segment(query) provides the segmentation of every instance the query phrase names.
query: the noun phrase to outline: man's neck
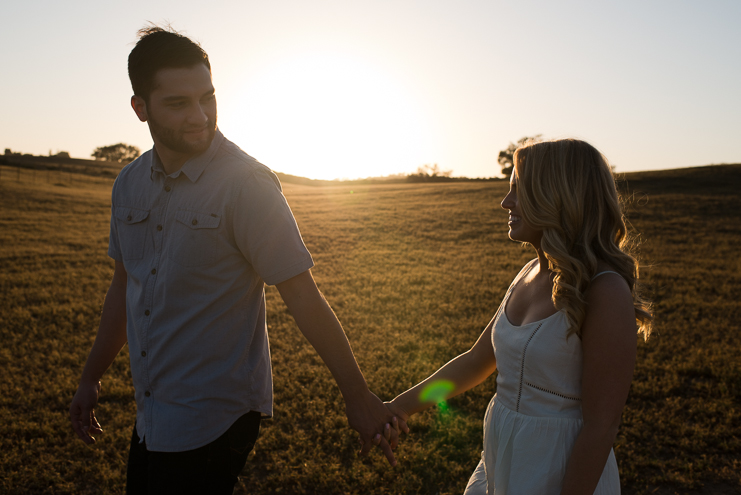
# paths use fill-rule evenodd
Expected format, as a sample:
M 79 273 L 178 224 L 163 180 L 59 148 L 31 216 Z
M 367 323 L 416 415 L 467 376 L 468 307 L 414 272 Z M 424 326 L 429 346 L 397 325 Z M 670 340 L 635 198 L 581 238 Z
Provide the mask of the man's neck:
M 155 151 L 157 154 L 162 165 L 166 175 L 170 175 L 180 170 L 187 161 L 195 155 L 185 154 L 168 149 L 166 146 L 160 145 L 155 141 L 154 146 Z

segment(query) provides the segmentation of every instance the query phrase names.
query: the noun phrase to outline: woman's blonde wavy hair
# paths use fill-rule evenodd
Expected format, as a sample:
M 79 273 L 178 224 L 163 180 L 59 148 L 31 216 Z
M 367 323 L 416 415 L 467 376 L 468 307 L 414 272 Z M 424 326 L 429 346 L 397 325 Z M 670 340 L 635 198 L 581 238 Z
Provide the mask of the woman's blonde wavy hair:
M 651 331 L 653 317 L 650 303 L 641 297 L 638 289 L 639 263 L 632 253 L 637 244 L 627 230 L 619 196 L 611 169 L 605 157 L 588 143 L 573 138 L 524 144 L 514 152 L 514 171 L 517 181 L 518 204 L 525 221 L 533 227 L 543 231 L 541 247 L 549 262 L 549 269 L 555 273 L 552 297 L 555 308 L 565 311 L 569 325 L 568 335 L 575 333 L 581 338 L 581 328 L 587 309 L 585 294 L 601 260 L 609 265 L 626 280 L 632 293 L 638 330 L 646 340 Z

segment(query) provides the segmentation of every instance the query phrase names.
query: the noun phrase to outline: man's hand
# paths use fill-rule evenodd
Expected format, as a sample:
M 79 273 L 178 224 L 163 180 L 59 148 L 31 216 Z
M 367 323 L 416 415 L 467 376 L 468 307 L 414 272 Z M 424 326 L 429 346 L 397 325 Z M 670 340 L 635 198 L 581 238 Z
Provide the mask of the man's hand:
M 70 407 L 69 411 L 72 428 L 83 442 L 89 445 L 96 441 L 92 435 L 102 433 L 103 431 L 94 414 L 94 409 L 97 404 L 101 389 L 101 381 L 89 382 L 82 381 L 78 387 Z
M 374 445 L 379 446 L 392 466 L 396 466 L 397 462 L 392 450 L 397 447 L 400 428 L 405 432 L 409 432 L 405 420 L 394 416 L 385 406 L 375 394 L 369 392 L 361 399 L 346 403 L 346 409 L 349 425 L 359 433 L 362 447 L 359 455 L 366 456 Z
M 127 273 L 122 262 L 116 260 L 113 278 L 105 300 L 99 328 L 93 346 L 85 364 L 81 380 L 70 407 L 70 419 L 72 427 L 82 441 L 89 445 L 95 442 L 94 434 L 102 433 L 102 429 L 94 415 L 94 409 L 97 404 L 101 389 L 100 379 L 111 364 L 121 349 L 127 343 L 126 324 L 126 299 Z

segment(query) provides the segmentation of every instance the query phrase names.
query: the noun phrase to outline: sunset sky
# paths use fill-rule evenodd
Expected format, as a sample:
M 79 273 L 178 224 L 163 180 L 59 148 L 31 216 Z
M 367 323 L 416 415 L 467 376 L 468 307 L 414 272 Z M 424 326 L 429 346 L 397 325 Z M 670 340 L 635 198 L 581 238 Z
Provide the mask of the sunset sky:
M 219 127 L 230 140 L 276 171 L 314 178 L 353 178 L 414 172 L 420 165 L 435 163 L 457 176 L 484 177 L 498 175 L 497 152 L 524 135 L 543 134 L 544 138 L 577 137 L 593 143 L 622 172 L 741 161 L 741 1 L 518 1 L 472 0 L 246 1 L 216 2 L 134 0 L 123 2 L 29 0 L 2 4 L 0 37 L 3 65 L 0 89 L 5 98 L 0 117 L 0 147 L 37 155 L 66 150 L 74 157 L 88 158 L 95 147 L 124 142 L 146 150 L 152 146 L 147 126 L 139 122 L 129 106 L 131 90 L 126 71 L 127 57 L 145 21 L 167 22 L 202 44 L 211 60 L 219 108 Z

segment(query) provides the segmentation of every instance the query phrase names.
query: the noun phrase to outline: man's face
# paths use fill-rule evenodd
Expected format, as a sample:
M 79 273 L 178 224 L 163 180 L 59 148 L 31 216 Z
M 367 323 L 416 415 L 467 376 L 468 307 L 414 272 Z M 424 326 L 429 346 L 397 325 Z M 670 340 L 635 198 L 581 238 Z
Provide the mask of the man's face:
M 147 121 L 158 152 L 170 153 L 190 158 L 206 151 L 214 138 L 217 118 L 217 108 L 210 70 L 202 63 L 188 68 L 168 68 L 159 70 L 155 76 L 155 86 L 144 109 L 144 118 L 137 109 L 140 119 Z

